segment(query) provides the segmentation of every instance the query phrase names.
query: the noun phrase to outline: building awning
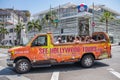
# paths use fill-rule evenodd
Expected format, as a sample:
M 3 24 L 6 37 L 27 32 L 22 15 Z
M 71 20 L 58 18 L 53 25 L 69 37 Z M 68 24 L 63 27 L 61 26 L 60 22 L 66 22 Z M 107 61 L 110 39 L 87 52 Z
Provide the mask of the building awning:
M 13 23 L 9 22 L 7 22 L 3 23 L 5 22 L 0 22 L 0 24 L 1 24 L 5 25 L 3 24 L 13 25 Z
M 88 12 L 81 12 L 77 14 L 77 17 L 83 17 L 88 18 L 92 17 L 92 14 Z
M 63 19 L 72 18 L 76 17 L 77 18 L 84 18 L 82 17 L 87 18 L 91 18 L 92 16 L 92 14 L 88 12 L 81 12 L 75 15 L 66 17 L 60 18 L 62 20 Z

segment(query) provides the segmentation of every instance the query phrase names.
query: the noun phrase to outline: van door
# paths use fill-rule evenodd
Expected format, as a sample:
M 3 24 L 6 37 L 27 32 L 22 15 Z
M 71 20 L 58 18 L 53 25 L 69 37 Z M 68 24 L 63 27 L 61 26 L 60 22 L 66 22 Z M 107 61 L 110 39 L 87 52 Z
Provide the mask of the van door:
M 37 37 L 33 40 L 31 47 L 32 56 L 33 60 L 38 61 L 46 60 L 50 57 L 47 56 L 48 50 L 47 36 L 48 35 L 41 35 Z

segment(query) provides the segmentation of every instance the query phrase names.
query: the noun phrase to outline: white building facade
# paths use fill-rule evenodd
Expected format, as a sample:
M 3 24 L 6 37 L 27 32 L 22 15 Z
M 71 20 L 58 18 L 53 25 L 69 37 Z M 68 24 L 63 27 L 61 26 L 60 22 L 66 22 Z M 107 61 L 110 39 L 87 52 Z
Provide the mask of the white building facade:
M 77 5 L 73 3 L 69 3 L 61 5 L 60 6 L 49 9 L 39 13 L 33 15 L 33 19 L 40 19 L 40 21 L 47 12 L 52 10 L 57 12 L 59 23 L 58 27 L 56 29 L 55 27 L 51 25 L 47 26 L 43 26 L 42 30 L 40 32 L 36 31 L 35 33 L 37 34 L 38 33 L 47 33 L 45 32 L 50 31 L 48 30 L 50 27 L 50 30 L 54 35 L 55 37 L 59 36 L 63 36 L 63 38 L 66 38 L 67 35 L 75 35 L 73 36 L 82 35 L 91 35 L 92 33 L 92 29 L 93 29 L 92 25 L 93 21 L 93 17 L 92 13 L 93 9 L 92 7 L 89 7 L 88 11 L 83 11 L 79 11 L 78 5 Z M 95 24 L 94 29 L 95 32 L 102 31 L 106 32 L 105 27 L 106 29 L 105 24 L 105 23 L 100 22 L 100 18 L 102 15 L 104 11 L 110 11 L 113 15 L 117 20 L 117 16 L 120 16 L 120 14 L 115 11 L 104 6 L 96 6 L 94 7 L 98 9 L 94 9 L 94 20 Z M 111 22 L 113 23 L 109 22 L 109 34 L 115 35 L 117 34 L 115 33 L 120 34 L 119 31 L 116 32 L 116 30 L 120 29 L 120 28 L 119 24 L 116 24 L 115 21 L 113 21 Z M 116 37 L 115 38 L 115 42 L 118 42 L 120 39 L 120 35 L 116 35 L 118 36 Z M 27 35 L 31 38 L 33 36 L 33 32 L 35 31 L 32 31 Z M 84 9 L 82 8 L 80 8 L 80 10 Z
M 23 21 L 23 17 L 18 15 L 15 11 L 16 10 L 10 9 L 1 9 L 0 12 L 0 23 L 4 25 L 1 25 L 0 27 L 4 27 L 6 30 L 7 28 L 8 34 L 6 34 L 3 36 L 5 37 L 0 39 L 0 43 L 7 46 L 12 45 L 10 46 L 17 44 L 16 41 L 17 43 L 17 35 L 15 31 L 16 25 L 19 23 L 17 22 L 24 23 Z M 24 28 L 21 33 L 21 35 L 22 37 L 26 37 L 26 35 L 25 31 L 26 27 L 24 25 Z

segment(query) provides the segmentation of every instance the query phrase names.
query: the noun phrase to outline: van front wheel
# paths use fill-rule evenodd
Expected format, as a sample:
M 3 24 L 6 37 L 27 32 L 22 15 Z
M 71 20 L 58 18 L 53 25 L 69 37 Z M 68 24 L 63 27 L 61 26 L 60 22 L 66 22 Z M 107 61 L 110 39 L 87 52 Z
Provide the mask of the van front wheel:
M 81 66 L 87 68 L 91 67 L 94 63 L 94 57 L 91 55 L 87 55 L 83 56 L 83 58 L 81 60 Z
M 31 68 L 30 62 L 26 59 L 21 59 L 17 61 L 16 64 L 15 68 L 17 73 L 24 73 L 28 72 Z

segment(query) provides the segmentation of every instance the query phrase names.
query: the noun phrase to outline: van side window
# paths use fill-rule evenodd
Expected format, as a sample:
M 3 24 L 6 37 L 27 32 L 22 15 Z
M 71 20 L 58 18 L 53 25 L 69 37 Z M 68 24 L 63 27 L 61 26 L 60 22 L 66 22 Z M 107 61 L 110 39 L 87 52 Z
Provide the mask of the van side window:
M 99 39 L 97 40 L 106 41 L 106 39 L 104 35 L 102 34 L 98 35 Z
M 96 41 L 97 41 L 97 35 L 93 35 L 95 36 L 92 36 L 92 39 Z
M 32 46 L 47 46 L 47 36 L 39 36 L 33 41 Z

